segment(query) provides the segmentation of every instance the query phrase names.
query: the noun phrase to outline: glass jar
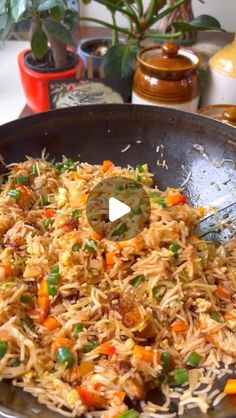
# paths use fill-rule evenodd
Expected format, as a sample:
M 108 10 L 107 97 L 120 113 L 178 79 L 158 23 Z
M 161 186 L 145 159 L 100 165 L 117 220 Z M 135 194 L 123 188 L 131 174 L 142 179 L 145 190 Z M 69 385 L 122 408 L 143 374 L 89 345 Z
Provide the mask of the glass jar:
M 137 55 L 138 67 L 134 76 L 132 96 L 132 103 L 139 104 L 155 105 L 175 108 L 191 112 L 195 112 L 198 107 L 200 92 L 200 79 L 197 70 L 200 64 L 200 59 L 198 55 L 189 49 L 182 48 L 174 42 L 167 42 L 161 46 L 157 45 L 143 49 Z

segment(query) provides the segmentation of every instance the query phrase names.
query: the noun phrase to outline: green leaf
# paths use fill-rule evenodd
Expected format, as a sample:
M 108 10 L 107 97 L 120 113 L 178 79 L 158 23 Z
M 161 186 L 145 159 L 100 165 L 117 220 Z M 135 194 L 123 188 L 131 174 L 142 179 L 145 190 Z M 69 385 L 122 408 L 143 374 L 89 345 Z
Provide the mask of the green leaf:
M 135 63 L 136 55 L 139 49 L 138 45 L 132 44 L 134 45 L 116 44 L 118 45 L 111 46 L 108 50 L 103 59 L 103 63 L 106 75 L 112 77 L 120 77 L 127 78 L 132 76 L 135 68 Z
M 5 11 L 6 13 L 7 8 L 7 6 L 6 8 L 7 4 L 6 0 L 0 0 L 0 15 L 4 13 Z
M 47 37 L 46 35 L 40 27 L 37 27 L 34 32 L 31 41 L 31 46 L 33 53 L 36 58 L 41 59 L 46 55 L 48 48 Z
M 60 41 L 65 44 L 74 44 L 74 42 L 71 34 L 68 29 L 60 23 L 47 19 L 42 19 L 43 24 L 48 32 L 56 39 Z
M 221 26 L 218 20 L 211 16 L 207 15 L 201 15 L 199 16 L 188 23 L 186 22 L 174 22 L 172 25 L 175 29 L 182 32 L 182 33 L 189 32 L 195 32 L 205 30 L 222 30 Z
M 79 17 L 78 13 L 74 10 L 68 10 L 70 9 L 66 10 L 63 21 L 64 26 L 71 32 L 73 32 L 77 29 L 78 25 Z
M 26 10 L 27 4 L 27 0 L 10 0 L 10 5 L 11 15 L 14 22 L 17 22 Z
M 66 9 L 65 4 L 63 0 L 46 0 L 42 2 L 41 1 L 37 9 L 39 11 L 46 11 L 52 9 L 56 7 L 60 9 L 64 10 Z

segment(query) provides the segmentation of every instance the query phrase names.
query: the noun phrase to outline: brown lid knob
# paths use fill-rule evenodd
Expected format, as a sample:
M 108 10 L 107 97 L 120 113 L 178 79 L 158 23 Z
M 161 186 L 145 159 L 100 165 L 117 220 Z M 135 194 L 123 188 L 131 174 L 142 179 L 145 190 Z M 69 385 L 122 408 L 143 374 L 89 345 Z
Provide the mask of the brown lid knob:
M 233 107 L 230 107 L 223 112 L 221 118 L 224 120 L 231 121 L 229 122 L 236 121 L 236 106 L 231 106 Z
M 170 57 L 175 57 L 178 53 L 179 49 L 179 45 L 173 42 L 167 42 L 163 44 L 161 49 L 162 53 L 163 56 Z

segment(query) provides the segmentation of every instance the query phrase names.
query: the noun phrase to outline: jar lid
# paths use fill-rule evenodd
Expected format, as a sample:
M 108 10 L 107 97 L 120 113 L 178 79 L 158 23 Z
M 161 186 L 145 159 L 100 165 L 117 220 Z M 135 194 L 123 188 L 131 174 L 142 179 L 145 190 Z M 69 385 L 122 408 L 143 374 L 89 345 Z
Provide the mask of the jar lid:
M 223 122 L 231 125 L 236 127 L 236 106 L 234 105 L 221 104 L 217 105 L 212 105 L 200 108 L 197 112 L 201 114 Z
M 190 50 L 184 48 L 180 48 L 179 45 L 173 42 L 167 42 L 160 46 L 154 46 L 145 48 L 139 52 L 137 56 L 138 62 L 142 65 L 148 66 L 150 69 L 168 72 L 173 72 L 193 70 L 199 66 L 200 60 L 197 54 Z

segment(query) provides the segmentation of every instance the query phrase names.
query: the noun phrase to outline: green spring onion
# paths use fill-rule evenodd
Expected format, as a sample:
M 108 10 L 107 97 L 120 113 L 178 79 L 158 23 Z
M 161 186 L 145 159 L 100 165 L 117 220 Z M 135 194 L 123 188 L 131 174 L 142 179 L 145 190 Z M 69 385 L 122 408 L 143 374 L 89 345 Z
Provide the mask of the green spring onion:
M 158 204 L 158 205 L 164 207 L 162 208 L 166 207 L 166 202 L 164 198 L 160 197 L 156 199 L 155 200 L 154 202 Z
M 176 243 L 173 243 L 169 246 L 169 250 L 173 252 L 175 255 L 181 247 Z
M 81 245 L 77 243 L 73 245 L 72 249 L 74 252 L 78 252 L 81 248 Z
M 198 366 L 201 360 L 201 356 L 196 352 L 193 352 L 188 356 L 187 361 L 188 363 L 193 366 L 196 367 Z
M 53 224 L 53 220 L 51 218 L 48 218 L 44 219 L 43 223 L 45 228 L 48 229 L 50 225 L 51 226 Z
M 137 288 L 140 284 L 144 277 L 144 275 L 142 274 L 140 275 L 139 275 L 136 277 L 131 281 L 131 284 L 133 288 Z
M 141 180 L 141 175 L 139 174 L 143 173 L 144 169 L 143 170 L 143 165 L 141 164 L 137 164 L 135 170 L 136 180 L 139 181 Z
M 49 204 L 49 199 L 48 195 L 43 195 L 41 197 L 42 203 L 45 207 L 46 206 Z
M 96 252 L 96 248 L 93 246 L 95 245 L 97 248 L 97 241 L 91 238 L 91 237 L 89 238 L 88 238 L 84 244 L 84 249 L 89 252 L 92 253 Z M 90 244 L 95 244 L 93 245 Z
M 36 163 L 32 166 L 32 173 L 34 176 L 38 176 L 39 174 L 38 167 Z
M 87 353 L 91 352 L 94 349 L 98 346 L 98 342 L 96 341 L 91 341 L 85 345 L 84 348 L 84 352 Z
M 136 207 L 138 208 L 134 208 L 132 211 L 132 214 L 135 216 L 142 215 L 142 211 L 140 207 Z
M 16 184 L 20 184 L 27 185 L 29 182 L 29 177 L 27 176 L 19 175 L 14 178 L 14 183 Z
M 161 355 L 161 359 L 163 363 L 163 373 L 168 372 L 171 362 L 172 358 L 171 354 L 168 352 L 163 352 Z
M 176 385 L 181 385 L 188 381 L 188 373 L 186 369 L 182 368 L 179 368 L 174 370 L 174 380 Z
M 81 210 L 80 209 L 76 209 L 72 211 L 72 216 L 73 218 L 77 218 L 81 216 Z
M 75 362 L 75 359 L 73 354 L 69 348 L 65 346 L 64 347 L 60 347 L 56 352 L 56 358 L 57 362 L 63 365 L 66 365 L 66 368 L 69 368 L 73 366 Z
M 149 197 L 157 197 L 158 196 L 158 192 L 154 191 L 150 191 L 152 192 L 149 192 Z
M 215 320 L 215 321 L 220 323 L 224 322 L 223 318 L 221 316 L 218 312 L 210 312 L 209 315 L 211 319 Z
M 2 359 L 5 355 L 7 351 L 8 347 L 8 346 L 7 342 L 6 342 L 2 340 L 0 340 L 0 359 Z
M 115 190 L 119 191 L 123 191 L 124 190 L 124 186 L 120 185 L 116 185 L 115 188 Z
M 57 289 L 52 283 L 51 285 L 48 281 L 47 285 L 48 289 L 48 294 L 51 296 L 55 296 L 57 293 Z
M 21 190 L 17 189 L 13 189 L 8 192 L 8 196 L 15 199 L 17 201 L 21 199 L 22 199 L 22 194 Z
M 19 356 L 18 356 L 14 358 L 11 364 L 11 367 L 19 367 L 21 363 Z
M 161 286 L 159 285 L 157 286 L 155 286 L 152 290 L 152 294 L 153 298 L 158 298 L 156 299 L 160 298 L 160 292 Z
M 118 415 L 117 418 L 139 418 L 139 414 L 136 410 L 132 409 L 130 409 Z
M 126 232 L 128 229 L 127 224 L 125 223 L 121 223 L 115 227 L 111 235 L 114 237 L 119 236 Z
M 167 383 L 168 379 L 168 375 L 164 373 L 160 373 L 156 379 L 155 378 L 155 382 L 159 385 Z
M 74 325 L 73 332 L 73 336 L 76 337 L 77 337 L 79 333 L 83 331 L 84 328 L 82 323 L 78 323 Z
M 33 297 L 32 296 L 31 294 L 27 293 L 21 295 L 21 299 L 20 299 L 22 303 L 27 303 L 25 304 L 32 302 Z
M 49 276 L 48 277 L 48 282 L 50 285 L 54 285 L 57 284 L 58 281 L 60 277 L 59 268 L 58 264 L 57 266 L 56 264 L 55 266 L 51 268 L 51 271 Z

